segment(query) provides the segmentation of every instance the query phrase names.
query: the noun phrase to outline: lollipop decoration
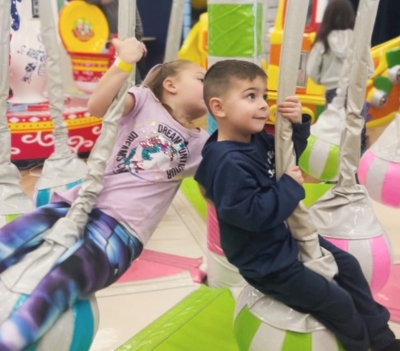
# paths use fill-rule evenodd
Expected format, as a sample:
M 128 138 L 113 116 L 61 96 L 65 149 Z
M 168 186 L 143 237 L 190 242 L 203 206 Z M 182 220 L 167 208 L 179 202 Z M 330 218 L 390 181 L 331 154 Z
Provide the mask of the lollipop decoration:
M 317 132 L 324 119 L 323 115 L 326 116 L 327 112 L 331 110 L 331 105 L 328 105 L 327 109 L 323 112 L 316 123 L 322 119 L 317 126 L 319 128 L 311 128 L 312 132 L 308 140 L 307 148 L 300 158 L 299 165 L 305 173 L 323 181 L 333 181 L 337 180 L 338 173 L 339 153 L 339 141 L 338 136 L 340 135 L 341 125 L 341 117 L 335 122 L 338 122 L 337 129 L 337 134 L 331 133 L 329 138 L 329 134 L 322 132 L 321 134 L 325 136 L 321 138 L 318 137 L 319 131 Z M 331 132 L 334 127 L 331 122 L 329 129 Z M 338 117 L 335 113 L 336 119 Z
M 59 32 L 64 46 L 71 60 L 73 76 L 76 87 L 81 91 L 90 94 L 94 91 L 95 86 L 111 65 L 113 61 L 115 52 L 111 44 L 107 50 L 106 45 L 109 38 L 109 27 L 105 16 L 98 6 L 82 1 L 71 1 L 66 4 L 60 12 L 59 19 Z
M 366 187 L 371 198 L 378 202 L 391 207 L 400 208 L 400 118 L 400 114 L 397 114 L 395 118 L 387 127 L 384 132 L 366 153 L 361 158 L 358 170 L 358 175 L 360 183 Z

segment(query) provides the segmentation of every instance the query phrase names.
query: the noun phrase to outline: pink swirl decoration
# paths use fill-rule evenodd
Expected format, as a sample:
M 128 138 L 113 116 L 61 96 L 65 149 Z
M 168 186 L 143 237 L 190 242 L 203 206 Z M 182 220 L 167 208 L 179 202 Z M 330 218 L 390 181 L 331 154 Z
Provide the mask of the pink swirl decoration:
M 360 183 L 366 187 L 371 198 L 378 202 L 391 207 L 400 208 L 400 163 L 387 161 L 377 156 L 369 149 L 361 158 L 358 170 L 358 176 Z
M 391 271 L 392 264 L 390 247 L 384 236 L 383 235 L 369 239 L 352 241 L 340 239 L 324 238 L 341 249 L 353 255 L 358 258 L 367 256 L 365 251 L 369 251 L 371 258 L 367 268 L 369 272 L 364 272 L 365 275 L 370 284 L 371 291 L 375 293 L 379 292 L 385 285 L 388 282 Z M 362 264 L 363 268 L 366 266 Z

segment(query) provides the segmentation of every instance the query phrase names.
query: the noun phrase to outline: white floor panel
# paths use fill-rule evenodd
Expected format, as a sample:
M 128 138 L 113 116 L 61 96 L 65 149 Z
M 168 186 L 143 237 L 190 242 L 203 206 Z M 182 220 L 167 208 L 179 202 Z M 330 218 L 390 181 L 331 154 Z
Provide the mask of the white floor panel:
M 198 289 L 199 286 L 188 287 L 150 292 L 135 294 L 121 295 L 117 297 L 102 297 L 98 298 L 98 302 L 100 313 L 100 322 L 98 331 L 90 351 L 112 351 L 132 337 L 177 304 L 188 295 Z

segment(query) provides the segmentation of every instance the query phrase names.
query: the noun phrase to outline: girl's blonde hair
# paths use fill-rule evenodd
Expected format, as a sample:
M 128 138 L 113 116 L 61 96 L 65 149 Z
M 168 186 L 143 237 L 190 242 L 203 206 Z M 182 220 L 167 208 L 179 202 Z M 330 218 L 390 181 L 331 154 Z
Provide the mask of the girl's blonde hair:
M 163 84 L 166 78 L 171 77 L 175 77 L 186 68 L 192 65 L 196 65 L 192 62 L 187 60 L 176 60 L 165 63 L 157 65 L 152 68 L 147 75 L 142 84 L 144 86 L 150 89 L 166 110 L 173 116 L 172 108 L 163 102 L 163 95 L 164 89 Z M 190 122 L 184 125 L 187 128 L 191 128 L 192 126 Z
M 153 67 L 146 77 L 142 84 L 152 90 L 152 91 L 156 98 L 162 102 L 164 87 L 163 89 L 163 84 L 166 78 L 176 76 L 187 67 L 191 65 L 196 65 L 192 62 L 187 60 L 175 60 L 170 62 L 162 64 L 157 65 Z

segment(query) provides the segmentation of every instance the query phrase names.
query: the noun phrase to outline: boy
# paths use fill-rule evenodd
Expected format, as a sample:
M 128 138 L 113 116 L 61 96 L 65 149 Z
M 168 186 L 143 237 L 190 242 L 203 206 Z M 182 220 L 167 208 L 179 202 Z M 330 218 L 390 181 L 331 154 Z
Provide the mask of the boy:
M 228 60 L 216 63 L 207 72 L 204 83 L 204 98 L 210 112 L 218 124 L 218 130 L 209 139 L 202 152 L 203 159 L 194 178 L 204 188 L 205 196 L 212 201 L 216 209 L 221 237 L 221 245 L 229 261 L 235 266 L 250 285 L 298 311 L 311 314 L 328 328 L 335 333 L 347 351 L 366 351 L 370 347 L 375 351 L 400 351 L 400 343 L 388 327 L 389 313 L 385 308 L 375 303 L 357 260 L 320 237 L 320 245 L 333 253 L 339 269 L 334 284 L 307 268 L 297 259 L 298 247 L 285 222 L 305 195 L 302 185 L 303 179 L 300 170 L 297 166 L 290 167 L 277 182 L 275 175 L 274 154 L 274 138 L 263 130 L 269 115 L 269 108 L 266 102 L 266 75 L 257 65 L 244 61 Z M 310 124 L 310 117 L 301 115 L 301 105 L 297 97 L 289 97 L 277 108 L 283 117 L 291 121 L 293 126 L 293 140 L 297 158 L 306 147 Z

